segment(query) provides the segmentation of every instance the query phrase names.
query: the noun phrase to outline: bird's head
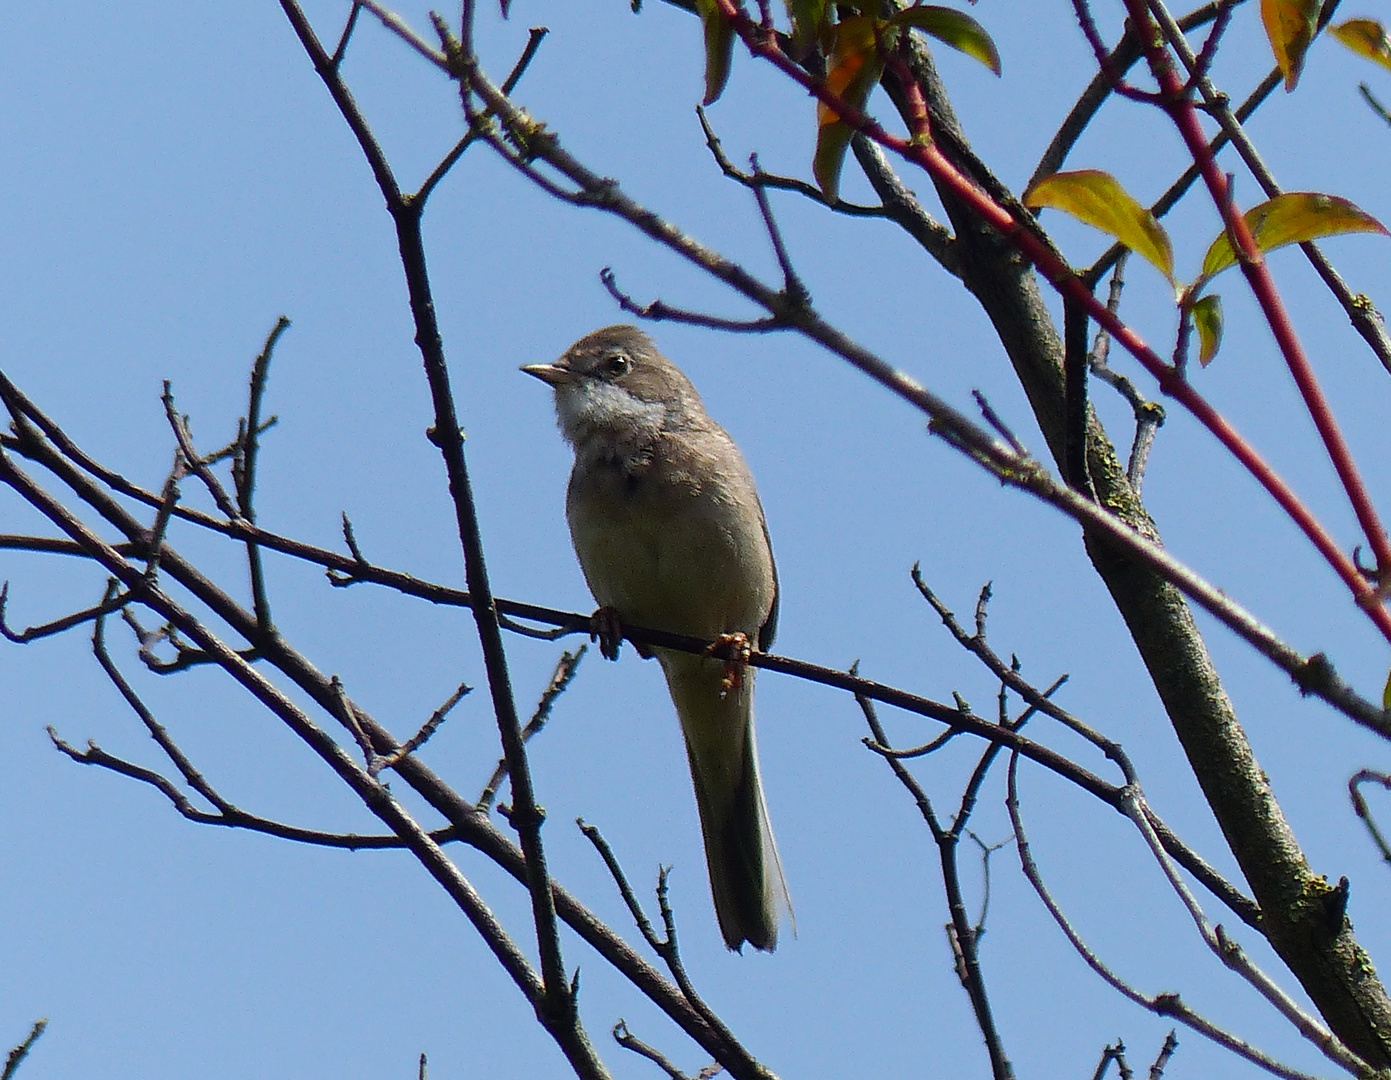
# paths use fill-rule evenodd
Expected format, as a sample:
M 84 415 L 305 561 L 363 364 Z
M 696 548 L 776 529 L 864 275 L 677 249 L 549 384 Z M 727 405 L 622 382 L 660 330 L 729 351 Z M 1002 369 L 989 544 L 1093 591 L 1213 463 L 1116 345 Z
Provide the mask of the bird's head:
M 577 446 L 596 436 L 612 440 L 640 440 L 701 421 L 706 416 L 698 392 L 682 372 L 658 351 L 651 338 L 635 326 L 619 325 L 595 331 L 576 342 L 554 363 L 522 366 L 521 370 L 549 384 L 555 390 L 558 421 L 566 440 Z

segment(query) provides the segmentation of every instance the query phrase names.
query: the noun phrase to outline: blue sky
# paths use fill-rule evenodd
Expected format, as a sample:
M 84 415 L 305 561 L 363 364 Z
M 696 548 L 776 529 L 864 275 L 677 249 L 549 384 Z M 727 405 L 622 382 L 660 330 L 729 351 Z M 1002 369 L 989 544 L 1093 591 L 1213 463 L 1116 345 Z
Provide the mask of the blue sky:
M 234 435 L 250 363 L 279 314 L 293 319 L 272 367 L 258 514 L 267 528 L 335 548 L 342 511 L 373 561 L 453 585 L 463 573 L 389 220 L 364 162 L 275 3 L 8 5 L 0 16 L 0 207 L 0 366 L 88 450 L 139 483 L 161 484 L 174 452 L 158 398 L 166 377 L 204 448 Z M 22 1077 L 410 1077 L 423 1050 L 435 1077 L 568 1075 L 563 1060 L 456 908 L 407 856 L 318 850 L 184 822 L 152 791 L 60 758 L 43 729 L 155 766 L 161 759 L 75 635 L 0 652 L 0 1046 L 18 1042 L 39 1015 L 52 1021 Z M 617 665 L 589 657 L 532 756 L 555 876 L 627 934 L 626 912 L 574 818 L 598 824 L 647 898 L 659 864 L 670 866 L 686 964 L 706 998 L 779 1076 L 988 1075 L 979 1037 L 950 965 L 936 852 L 907 795 L 860 743 L 864 721 L 843 694 L 767 674 L 759 680 L 759 733 L 768 798 L 799 922 L 774 956 L 726 954 L 714 923 L 684 756 L 659 671 L 627 650 Z M 1127 747 L 1159 812 L 1216 866 L 1235 872 L 1132 647 L 1068 520 L 999 485 L 925 433 L 923 419 L 814 346 L 790 337 L 738 338 L 665 325 L 652 330 L 743 448 L 761 485 L 783 586 L 779 651 L 949 700 L 954 689 L 990 716 L 997 687 L 946 636 L 907 579 L 913 563 L 964 618 L 984 581 L 994 581 L 990 640 L 1041 686 L 1068 671 L 1064 705 Z M 568 461 L 545 388 L 516 371 L 621 316 L 597 280 L 606 265 L 633 295 L 738 316 L 747 306 L 617 221 L 553 202 L 476 147 L 432 197 L 425 239 L 497 593 L 582 612 L 591 607 L 562 516 Z M 693 111 L 702 86 L 699 26 L 661 2 L 539 5 L 519 0 L 508 23 L 483 10 L 479 48 L 499 80 L 538 23 L 552 31 L 516 96 L 576 154 L 638 199 L 771 281 L 777 270 L 751 199 L 712 165 Z M 1333 1071 L 1207 954 L 1132 831 L 1111 811 L 1035 768 L 1020 771 L 1035 858 L 1092 946 L 1144 992 L 1176 991 L 1220 1023 L 1303 1070 Z M 1364 694 L 1380 692 L 1387 649 L 1267 498 L 1173 407 L 1146 477 L 1145 495 L 1169 546 L 1306 652 L 1323 650 Z M 964 409 L 977 387 L 1032 448 L 1043 447 L 998 341 L 968 294 L 888 225 L 838 218 L 794 195 L 774 198 L 795 261 L 823 315 Z M 1212 652 L 1282 805 L 1318 871 L 1353 879 L 1350 915 L 1375 960 L 1391 946 L 1384 916 L 1391 881 L 1348 810 L 1345 781 L 1359 767 L 1384 767 L 1387 753 L 1205 620 Z M 272 601 L 280 630 L 394 731 L 411 733 L 460 681 L 484 682 L 470 617 L 368 587 L 332 590 L 314 569 L 271 558 Z M 1007 847 L 996 855 L 983 962 L 1007 1048 L 1021 1076 L 1089 1073 L 1105 1043 L 1123 1037 L 1137 1069 L 1153 1058 L 1169 1025 L 1118 999 L 1082 965 L 1040 907 Z M 116 658 L 211 781 L 246 810 L 325 830 L 375 831 L 376 824 L 297 742 L 213 671 L 150 677 L 113 625 Z M 1018 190 L 1093 67 L 1068 5 L 986 2 L 971 9 L 999 43 L 1005 78 L 951 53 L 940 64 L 978 153 Z M 1385 73 L 1321 42 L 1297 94 L 1278 93 L 1250 128 L 1285 187 L 1342 194 L 1386 221 L 1389 132 L 1357 99 L 1358 79 L 1385 88 Z M 1222 283 L 1229 325 L 1223 355 L 1195 379 L 1351 548 L 1357 532 L 1272 344 L 1235 275 Z M 449 83 L 365 17 L 344 72 L 407 187 L 419 182 L 464 129 Z M 1273 266 L 1375 496 L 1387 493 L 1387 378 L 1295 251 Z M 742 54 L 711 119 L 736 162 L 756 150 L 768 170 L 808 177 L 815 120 L 807 97 Z M 1142 200 L 1154 199 L 1182 167 L 1177 135 L 1157 111 L 1113 103 L 1068 162 L 1113 171 Z M 572 937 L 585 1023 L 616 1076 L 656 1075 L 607 1037 L 618 1018 L 694 1074 L 701 1053 Z M 100 574 L 65 559 L 1 552 L 13 624 L 40 622 L 99 598 Z M 464 701 L 424 757 L 471 796 L 499 756 L 483 693 Z M 1271 64 L 1254 5 L 1238 8 L 1216 76 L 1238 99 Z M 1163 354 L 1175 329 L 1167 285 L 1135 265 L 1122 311 Z M 458 850 L 459 863 L 528 952 L 535 949 L 523 892 L 473 852 Z M 1387 239 L 1355 236 L 1326 245 L 1352 286 L 1385 304 Z M 980 749 L 961 741 L 915 770 L 946 816 Z M 1191 277 L 1219 224 L 1210 205 L 1196 198 L 1173 216 L 1180 273 Z M 507 638 L 522 708 L 542 690 L 561 646 Z M 245 596 L 239 552 L 185 527 L 170 539 Z M 1184 1031 L 1169 1076 L 1254 1072 Z M 974 828 L 989 843 L 1009 837 L 1001 774 L 985 790 Z M 1103 237 L 1052 215 L 1045 220 L 1078 265 L 1104 249 Z M 8 492 L 0 492 L 0 532 L 49 531 Z M 1041 723 L 1034 734 L 1100 772 L 1105 762 Z M 1128 439 L 1127 409 L 1098 387 L 1095 399 L 1118 439 Z M 934 726 L 885 713 L 895 740 L 925 742 Z M 322 36 L 335 38 L 346 3 L 308 5 Z M 970 896 L 981 895 L 975 862 L 963 856 Z M 870 198 L 848 170 L 843 195 Z M 1251 933 L 1241 942 L 1278 972 Z M 927 178 L 908 179 L 931 207 Z

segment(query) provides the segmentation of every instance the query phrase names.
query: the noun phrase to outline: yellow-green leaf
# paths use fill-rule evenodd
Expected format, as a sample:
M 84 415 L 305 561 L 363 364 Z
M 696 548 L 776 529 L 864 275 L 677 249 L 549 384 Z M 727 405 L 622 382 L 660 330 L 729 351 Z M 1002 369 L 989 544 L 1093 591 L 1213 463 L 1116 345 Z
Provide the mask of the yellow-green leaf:
M 1000 57 L 991 37 L 979 23 L 963 13 L 950 8 L 919 4 L 899 12 L 888 21 L 894 25 L 914 27 L 985 64 L 998 76 L 1002 73 Z
M 877 20 L 868 16 L 853 16 L 837 23 L 835 45 L 824 86 L 847 105 L 862 109 L 883 70 L 883 63 L 879 53 Z M 838 185 L 845 154 L 853 132 L 834 110 L 823 102 L 818 104 L 818 133 L 813 165 L 814 177 L 828 201 L 838 199 Z
M 1287 92 L 1294 90 L 1301 74 L 1307 50 L 1315 34 L 1319 0 L 1261 0 L 1261 12 L 1266 31 L 1280 71 L 1284 78 Z
M 706 58 L 705 80 L 706 88 L 703 104 L 710 105 L 721 96 L 728 79 L 732 60 L 735 35 L 733 26 L 729 23 L 715 0 L 696 0 L 696 8 L 703 22 Z
M 1383 708 L 1391 712 L 1391 675 L 1388 675 L 1388 680 L 1384 688 L 1383 695 Z
M 1174 279 L 1172 245 L 1166 232 L 1150 211 L 1137 202 L 1112 175 L 1098 170 L 1082 170 L 1074 172 L 1056 173 L 1040 181 L 1025 193 L 1023 202 L 1032 209 L 1049 207 L 1063 211 L 1087 224 L 1102 230 L 1156 266 L 1171 283 Z
M 1346 199 L 1317 193 L 1286 193 L 1254 207 L 1243 215 L 1259 250 L 1268 253 L 1284 246 L 1347 233 L 1367 232 L 1391 235 L 1381 223 Z M 1237 259 L 1225 230 L 1210 247 L 1205 257 L 1200 281 L 1204 282 L 1236 264 Z
M 1329 33 L 1353 52 L 1391 69 L 1391 41 L 1384 26 L 1375 20 L 1367 19 L 1352 19 L 1330 29 Z
M 1194 325 L 1198 332 L 1200 341 L 1199 360 L 1201 366 L 1206 367 L 1214 358 L 1220 347 L 1223 331 L 1223 320 L 1221 300 L 1217 294 L 1210 294 L 1200 298 L 1192 304 L 1190 310 Z

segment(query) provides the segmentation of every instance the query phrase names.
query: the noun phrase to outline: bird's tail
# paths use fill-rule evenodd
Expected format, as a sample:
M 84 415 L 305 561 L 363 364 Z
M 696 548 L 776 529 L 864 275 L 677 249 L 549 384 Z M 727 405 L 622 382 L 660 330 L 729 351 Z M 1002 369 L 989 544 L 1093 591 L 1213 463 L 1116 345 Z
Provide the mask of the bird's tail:
M 716 914 L 727 947 L 737 951 L 746 940 L 756 948 L 770 951 L 776 947 L 781 911 L 793 912 L 761 785 L 752 711 L 754 668 L 744 670 L 742 686 L 720 696 L 724 665 L 721 661 L 684 654 L 662 654 L 662 662 L 683 729 L 698 806 Z

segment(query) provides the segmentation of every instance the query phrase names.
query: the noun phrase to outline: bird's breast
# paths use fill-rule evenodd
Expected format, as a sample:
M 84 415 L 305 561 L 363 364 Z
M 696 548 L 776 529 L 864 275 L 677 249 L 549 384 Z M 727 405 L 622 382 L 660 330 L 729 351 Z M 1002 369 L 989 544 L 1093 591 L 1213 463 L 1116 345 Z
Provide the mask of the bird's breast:
M 732 477 L 716 471 L 682 467 L 658 454 L 578 458 L 567 497 L 567 515 L 576 552 L 596 602 L 616 609 L 625 622 L 704 638 L 740 631 L 755 637 L 773 602 L 772 564 L 757 498 L 746 470 Z

